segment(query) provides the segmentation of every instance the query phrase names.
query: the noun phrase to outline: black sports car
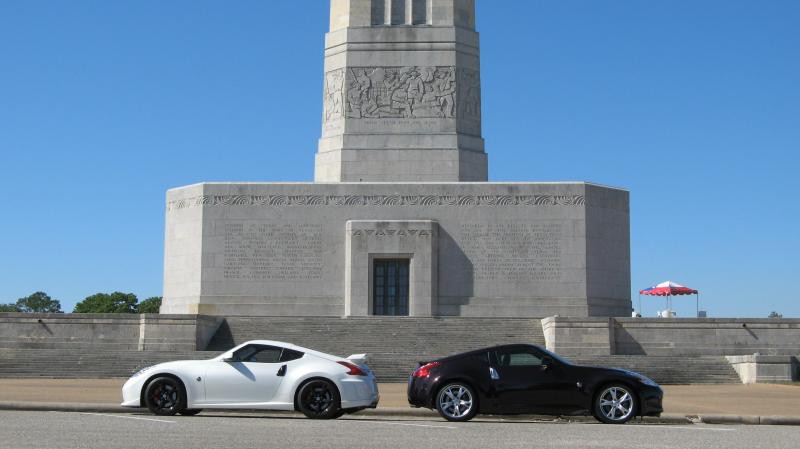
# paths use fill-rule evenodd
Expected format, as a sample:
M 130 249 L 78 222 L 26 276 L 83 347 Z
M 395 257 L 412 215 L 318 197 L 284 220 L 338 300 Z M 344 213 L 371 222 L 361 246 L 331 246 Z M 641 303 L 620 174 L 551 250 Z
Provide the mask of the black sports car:
M 422 362 L 409 378 L 408 399 L 412 406 L 436 409 L 443 418 L 452 421 L 468 421 L 478 414 L 511 414 L 584 415 L 591 414 L 603 423 L 624 423 L 636 416 L 659 416 L 662 411 L 662 389 L 652 380 L 637 373 L 620 369 L 581 366 L 575 365 L 538 346 L 520 344 L 499 346 L 467 352 L 428 362 Z

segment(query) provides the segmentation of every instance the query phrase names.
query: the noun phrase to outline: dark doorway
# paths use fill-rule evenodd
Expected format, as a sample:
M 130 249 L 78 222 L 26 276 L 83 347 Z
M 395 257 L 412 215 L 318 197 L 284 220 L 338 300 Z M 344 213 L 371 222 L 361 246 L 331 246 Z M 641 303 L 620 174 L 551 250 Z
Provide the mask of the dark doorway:
M 373 266 L 373 315 L 407 316 L 409 301 L 409 259 L 375 259 Z

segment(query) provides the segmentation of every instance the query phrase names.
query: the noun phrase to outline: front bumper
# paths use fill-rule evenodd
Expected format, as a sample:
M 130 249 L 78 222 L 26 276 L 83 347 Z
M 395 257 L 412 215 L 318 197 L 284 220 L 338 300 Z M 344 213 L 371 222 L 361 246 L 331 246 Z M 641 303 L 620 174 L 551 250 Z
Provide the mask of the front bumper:
M 147 377 L 143 375 L 139 375 L 130 378 L 122 387 L 122 393 L 123 401 L 120 406 L 127 407 L 142 407 L 141 400 L 141 393 L 143 384 Z
M 640 409 L 640 416 L 659 416 L 663 411 L 663 407 L 662 403 L 663 399 L 663 390 L 657 386 L 644 385 L 639 389 Z

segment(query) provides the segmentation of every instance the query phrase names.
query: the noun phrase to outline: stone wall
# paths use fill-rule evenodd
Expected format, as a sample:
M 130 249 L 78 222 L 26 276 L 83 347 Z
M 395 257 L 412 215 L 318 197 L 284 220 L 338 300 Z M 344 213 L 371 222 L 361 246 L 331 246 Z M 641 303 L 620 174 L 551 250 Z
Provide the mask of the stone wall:
M 800 354 L 800 319 L 699 318 L 695 319 L 673 318 L 598 318 L 548 317 L 542 321 L 548 349 L 567 355 L 744 355 L 758 353 L 765 355 L 787 355 Z
M 222 322 L 222 318 L 191 315 L 125 314 L 46 314 L 0 313 L 0 348 L 58 349 L 80 349 L 91 348 L 128 351 L 136 350 L 191 351 L 204 349 Z

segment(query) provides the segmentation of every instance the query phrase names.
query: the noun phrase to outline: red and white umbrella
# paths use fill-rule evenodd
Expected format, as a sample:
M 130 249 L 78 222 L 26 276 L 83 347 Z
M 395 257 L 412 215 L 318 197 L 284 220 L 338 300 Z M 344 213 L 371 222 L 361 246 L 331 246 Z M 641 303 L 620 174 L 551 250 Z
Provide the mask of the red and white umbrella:
M 671 281 L 665 281 L 655 286 L 640 290 L 639 294 L 642 295 L 663 296 L 667 296 L 667 306 L 668 310 L 671 309 L 671 296 L 685 295 L 689 295 L 693 294 L 696 295 L 696 301 L 697 313 L 699 314 L 699 291 Z M 640 309 L 641 311 L 641 295 L 640 297 Z

